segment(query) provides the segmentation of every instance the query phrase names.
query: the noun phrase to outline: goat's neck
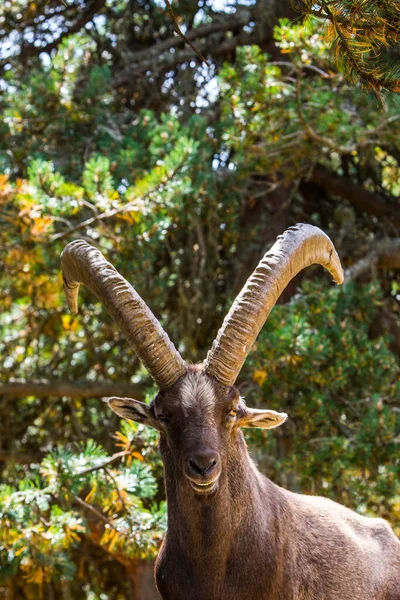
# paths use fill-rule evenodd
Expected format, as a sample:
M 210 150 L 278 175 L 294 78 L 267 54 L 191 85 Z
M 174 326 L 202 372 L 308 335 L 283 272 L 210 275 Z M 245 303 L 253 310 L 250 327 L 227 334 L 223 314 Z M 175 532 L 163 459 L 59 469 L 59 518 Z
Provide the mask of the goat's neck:
M 174 547 L 178 546 L 201 564 L 202 559 L 216 561 L 220 563 L 226 562 L 232 553 L 232 548 L 241 533 L 246 532 L 247 539 L 251 540 L 251 531 L 257 522 L 258 528 L 256 539 L 260 539 L 260 526 L 272 538 L 273 511 L 266 506 L 265 485 L 270 483 L 261 476 L 250 459 L 242 433 L 238 431 L 238 435 L 229 453 L 220 478 L 218 491 L 212 499 L 199 498 L 194 494 L 181 470 L 174 462 L 165 439 L 160 439 L 160 449 L 164 459 L 166 488 L 168 503 L 168 539 Z

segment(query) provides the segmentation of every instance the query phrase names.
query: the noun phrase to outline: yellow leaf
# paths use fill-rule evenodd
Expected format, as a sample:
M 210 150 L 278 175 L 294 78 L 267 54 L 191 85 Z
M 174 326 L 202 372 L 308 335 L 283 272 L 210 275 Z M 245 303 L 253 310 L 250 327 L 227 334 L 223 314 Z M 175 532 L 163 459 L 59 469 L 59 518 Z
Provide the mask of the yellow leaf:
M 42 568 L 39 568 L 33 571 L 32 571 L 25 576 L 28 583 L 34 583 L 40 585 L 43 583 L 44 577 L 44 572 Z
M 267 378 L 267 371 L 265 370 L 255 370 L 253 373 L 253 379 L 257 384 L 261 386 L 265 381 Z
M 131 455 L 132 456 L 141 461 L 145 460 L 144 459 L 142 455 L 140 453 L 136 452 L 132 452 Z
M 65 330 L 77 331 L 76 330 L 78 326 L 78 322 L 77 319 L 70 315 L 65 314 L 61 316 L 61 318 L 64 331 Z
M 130 441 L 129 440 L 125 435 L 118 431 L 114 433 L 113 437 L 119 441 L 119 443 L 115 443 L 117 447 L 126 448 L 130 445 Z
M 40 217 L 34 218 L 33 223 L 31 227 L 31 233 L 32 237 L 42 237 L 48 230 L 51 226 L 53 222 L 52 216 L 42 216 Z
M 92 488 L 85 498 L 86 503 L 87 502 L 90 502 L 91 499 L 95 493 L 97 488 L 97 486 L 95 483 Z

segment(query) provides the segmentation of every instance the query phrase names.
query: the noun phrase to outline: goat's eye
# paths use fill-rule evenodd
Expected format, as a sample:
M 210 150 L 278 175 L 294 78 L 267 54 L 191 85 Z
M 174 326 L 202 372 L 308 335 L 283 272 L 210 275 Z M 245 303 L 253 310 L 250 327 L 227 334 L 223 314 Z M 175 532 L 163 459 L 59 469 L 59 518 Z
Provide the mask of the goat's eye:
M 172 420 L 164 414 L 162 413 L 157 413 L 157 417 L 159 421 L 166 423 L 170 422 Z
M 237 409 L 236 408 L 232 408 L 227 414 L 228 418 L 235 418 L 237 413 Z

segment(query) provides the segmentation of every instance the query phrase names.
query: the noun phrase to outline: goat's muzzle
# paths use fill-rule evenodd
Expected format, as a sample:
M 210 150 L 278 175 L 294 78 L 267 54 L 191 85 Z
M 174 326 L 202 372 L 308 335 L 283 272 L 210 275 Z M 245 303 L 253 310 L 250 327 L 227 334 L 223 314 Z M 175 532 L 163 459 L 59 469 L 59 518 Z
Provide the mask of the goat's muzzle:
M 219 454 L 211 450 L 204 450 L 199 452 L 193 453 L 187 456 L 184 466 L 184 472 L 193 490 L 198 494 L 210 494 L 216 491 L 221 470 L 221 460 Z

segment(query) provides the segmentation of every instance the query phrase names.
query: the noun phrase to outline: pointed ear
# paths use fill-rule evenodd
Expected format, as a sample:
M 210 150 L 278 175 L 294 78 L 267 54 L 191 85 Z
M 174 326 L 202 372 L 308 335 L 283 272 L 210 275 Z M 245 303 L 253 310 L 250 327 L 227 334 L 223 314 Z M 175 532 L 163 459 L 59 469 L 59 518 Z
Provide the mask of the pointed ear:
M 239 427 L 258 428 L 270 429 L 277 427 L 285 422 L 288 416 L 286 413 L 282 413 L 271 410 L 261 410 L 248 408 L 246 407 L 244 414 L 240 415 L 238 423 Z
M 122 418 L 129 419 L 137 422 L 143 424 L 154 426 L 154 422 L 155 420 L 147 404 L 131 398 L 121 398 L 113 397 L 108 399 L 108 403 L 111 409 Z

